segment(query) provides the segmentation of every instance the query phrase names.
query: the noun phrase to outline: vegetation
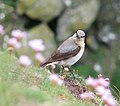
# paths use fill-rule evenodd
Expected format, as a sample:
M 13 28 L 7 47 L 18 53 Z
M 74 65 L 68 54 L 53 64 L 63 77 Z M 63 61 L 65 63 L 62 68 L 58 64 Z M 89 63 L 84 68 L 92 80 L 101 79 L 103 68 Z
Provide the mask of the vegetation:
M 49 79 L 48 80 L 48 75 L 47 71 L 40 68 L 35 67 L 31 66 L 26 68 L 20 67 L 17 58 L 7 52 L 0 52 L 0 99 L 0 105 L 3 106 L 15 106 L 24 105 L 35 106 L 39 105 L 52 106 L 54 105 L 59 106 L 70 106 L 75 105 L 75 106 L 79 105 L 84 106 L 92 106 L 94 105 L 92 102 L 88 101 L 84 101 L 75 99 L 70 93 L 64 86 L 53 86 Z

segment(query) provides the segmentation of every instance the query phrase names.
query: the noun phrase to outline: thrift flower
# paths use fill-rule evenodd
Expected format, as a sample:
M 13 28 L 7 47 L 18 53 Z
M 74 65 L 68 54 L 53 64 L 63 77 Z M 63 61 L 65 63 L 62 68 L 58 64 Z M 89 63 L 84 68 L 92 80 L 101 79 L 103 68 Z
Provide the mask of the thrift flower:
M 58 85 L 62 85 L 63 84 L 63 80 L 56 74 L 51 74 L 49 77 L 50 80 L 53 84 Z
M 20 65 L 26 67 L 32 64 L 32 62 L 28 56 L 23 55 L 19 57 L 19 61 Z
M 107 87 L 109 86 L 109 81 L 107 81 L 103 78 L 98 78 L 97 83 L 98 86 L 102 86 Z
M 3 34 L 5 33 L 4 28 L 1 24 L 0 27 L 0 34 L 4 35 Z
M 45 59 L 41 53 L 36 53 L 35 55 L 35 59 L 40 62 L 44 62 L 45 60 Z
M 102 86 L 98 86 L 95 88 L 97 92 L 97 95 L 101 96 L 105 94 L 106 89 Z
M 94 99 L 94 93 L 92 92 L 86 92 L 84 93 L 83 93 L 80 95 L 82 100 L 83 98 L 84 100 L 87 99 Z
M 105 105 L 106 106 L 116 106 L 116 102 L 112 95 L 112 94 L 109 88 L 109 78 L 102 78 L 104 77 L 100 74 L 99 74 L 97 79 L 95 79 L 90 77 L 87 79 L 86 80 L 86 84 L 91 87 L 95 89 L 96 93 L 96 95 L 98 95 L 102 100 Z M 86 94 L 81 95 L 81 98 L 85 99 L 88 98 L 88 94 L 84 93 Z
M 16 49 L 20 49 L 21 47 L 21 43 L 19 42 L 14 38 L 10 38 L 7 42 L 8 47 L 12 47 Z
M 11 35 L 19 41 L 25 37 L 26 36 L 26 32 L 24 32 L 18 29 L 14 30 L 11 32 Z
M 92 78 L 93 77 L 90 77 L 86 79 L 86 84 L 92 88 L 94 88 L 96 86 L 97 82 L 97 80 Z
M 103 95 L 102 98 L 103 102 L 108 106 L 116 106 L 116 102 L 112 96 L 108 95 Z
M 35 40 L 30 40 L 29 43 L 28 43 L 31 48 L 36 52 L 44 51 L 45 49 L 45 47 L 42 40 L 40 39 L 33 39 Z

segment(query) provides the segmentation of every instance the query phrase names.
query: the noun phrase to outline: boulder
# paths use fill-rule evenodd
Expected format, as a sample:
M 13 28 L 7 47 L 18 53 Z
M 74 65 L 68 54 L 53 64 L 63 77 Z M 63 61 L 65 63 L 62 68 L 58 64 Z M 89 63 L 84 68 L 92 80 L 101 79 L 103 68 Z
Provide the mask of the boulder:
M 59 20 L 58 23 L 57 32 L 58 36 L 57 37 L 58 41 L 61 41 L 65 39 L 69 36 L 74 32 L 79 29 L 81 29 L 85 30 L 89 28 L 94 21 L 97 15 L 100 5 L 100 4 L 99 0 L 80 0 L 82 1 L 78 0 L 72 0 L 72 2 L 71 7 L 70 7 L 67 9 Z

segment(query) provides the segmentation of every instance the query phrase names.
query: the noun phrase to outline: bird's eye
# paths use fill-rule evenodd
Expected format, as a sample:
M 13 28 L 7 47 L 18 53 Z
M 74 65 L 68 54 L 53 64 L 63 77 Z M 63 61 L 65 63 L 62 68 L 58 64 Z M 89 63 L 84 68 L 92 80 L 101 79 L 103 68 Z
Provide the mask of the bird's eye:
M 77 34 L 79 33 L 76 33 L 76 37 L 79 39 L 80 39 L 79 35 Z

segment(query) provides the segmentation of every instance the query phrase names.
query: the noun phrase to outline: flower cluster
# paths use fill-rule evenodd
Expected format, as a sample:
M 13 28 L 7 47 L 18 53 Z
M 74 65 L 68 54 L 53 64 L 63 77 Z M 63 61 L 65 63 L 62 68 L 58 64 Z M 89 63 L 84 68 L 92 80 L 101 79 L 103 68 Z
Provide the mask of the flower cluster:
M 85 92 L 81 94 L 81 97 L 83 100 L 88 99 L 94 99 L 94 93 L 92 92 Z
M 27 34 L 25 34 L 27 33 L 18 29 L 15 30 L 14 29 L 11 33 L 12 37 L 16 38 L 18 41 L 19 41 L 26 37 Z
M 48 70 L 49 78 L 49 79 L 52 83 L 53 85 L 57 85 L 61 86 L 62 85 L 64 81 L 63 80 L 59 75 L 52 73 Z
M 7 42 L 8 48 L 11 47 L 16 49 L 20 49 L 21 47 L 21 43 L 16 40 L 18 39 L 14 38 L 10 38 Z
M 15 29 L 11 31 L 11 38 L 10 38 L 6 41 L 8 49 L 10 52 L 11 53 L 14 49 L 17 50 L 21 49 L 24 45 L 23 39 L 27 37 L 27 33 L 24 31 L 22 31 L 18 29 Z M 34 58 L 39 64 L 45 60 L 41 52 L 43 52 L 45 49 L 45 45 L 43 44 L 43 40 L 39 39 L 32 39 L 34 40 L 29 40 L 27 44 L 34 52 Z M 28 56 L 24 55 L 20 55 L 22 56 L 19 56 L 19 61 L 20 65 L 26 67 L 32 64 L 32 61 Z M 0 35 L 4 34 L 5 32 L 4 28 L 1 24 L 0 26 Z
M 45 44 L 44 46 L 43 40 L 39 39 L 32 39 L 34 40 L 30 40 L 28 43 L 28 44 L 34 52 L 35 53 L 34 56 L 35 59 L 39 64 L 45 61 L 45 60 L 41 52 L 43 52 L 45 49 Z
M 109 78 L 102 78 L 104 77 L 100 74 L 97 79 L 95 79 L 91 77 L 90 76 L 87 80 L 86 78 L 86 84 L 91 88 L 95 90 L 97 92 L 95 94 L 99 97 L 100 97 L 103 102 L 106 106 L 116 106 L 116 102 L 112 95 L 110 90 L 109 87 Z M 84 92 L 86 93 L 81 94 L 81 98 L 84 99 L 89 99 L 87 98 L 91 99 L 94 99 L 94 94 L 89 92 Z
M 12 38 L 9 38 L 7 42 L 8 48 L 11 47 L 15 49 L 20 49 L 21 47 L 21 42 L 20 41 L 24 38 L 26 37 L 26 32 L 24 32 L 18 29 L 14 29 L 16 30 L 12 30 L 11 34 Z

